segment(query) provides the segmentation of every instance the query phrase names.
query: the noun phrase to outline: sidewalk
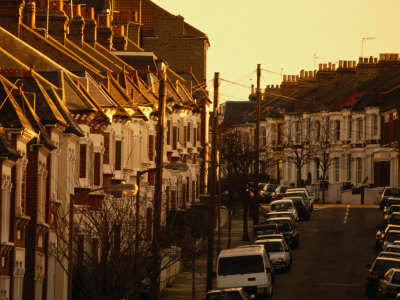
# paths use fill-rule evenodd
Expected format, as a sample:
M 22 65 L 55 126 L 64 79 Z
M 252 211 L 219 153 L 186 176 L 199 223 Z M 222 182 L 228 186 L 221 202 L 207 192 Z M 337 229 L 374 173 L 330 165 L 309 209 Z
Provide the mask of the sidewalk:
M 184 268 L 183 273 L 177 276 L 171 287 L 166 288 L 160 292 L 160 300 L 192 300 L 192 277 L 191 266 L 190 264 Z M 195 289 L 195 300 L 204 300 L 206 293 L 206 274 L 207 258 L 205 253 L 204 255 L 196 259 Z M 251 243 L 241 241 L 243 224 L 242 219 L 242 212 L 240 211 L 232 218 L 231 239 L 231 247 L 235 247 L 239 245 Z M 228 224 L 225 224 L 221 231 L 221 249 L 227 249 L 228 231 Z M 216 249 L 217 243 L 217 233 L 215 233 L 214 240 L 214 249 Z M 214 265 L 216 260 L 216 253 L 214 256 Z M 215 279 L 212 287 L 215 288 Z M 249 217 L 249 227 L 251 222 Z

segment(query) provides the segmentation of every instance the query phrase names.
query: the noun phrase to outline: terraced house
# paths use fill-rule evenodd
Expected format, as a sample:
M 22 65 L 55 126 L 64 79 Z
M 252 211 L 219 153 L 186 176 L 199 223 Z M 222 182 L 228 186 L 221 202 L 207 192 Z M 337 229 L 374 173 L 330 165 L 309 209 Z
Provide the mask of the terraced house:
M 339 61 L 339 67 L 334 64 L 320 64 L 318 71 L 301 71 L 299 75 L 284 75 L 282 85 L 268 85 L 263 93 L 261 129 L 260 144 L 267 144 L 274 154 L 275 165 L 267 170 L 270 179 L 285 185 L 313 185 L 316 189 L 329 182 L 327 200 L 340 198 L 342 202 L 356 203 L 373 203 L 377 198 L 379 187 L 390 185 L 399 186 L 399 152 L 398 148 L 400 123 L 398 119 L 400 106 L 397 94 L 399 85 L 399 54 L 384 54 L 377 57 L 361 58 L 357 61 Z M 365 187 L 369 188 L 367 194 L 360 191 Z M 256 93 L 252 93 L 249 98 L 254 101 Z
M 156 155 L 163 155 L 164 166 L 184 162 L 189 167 L 183 171 L 164 168 L 162 182 L 161 225 L 163 232 L 168 211 L 189 209 L 207 189 L 208 111 L 210 102 L 204 85 L 205 77 L 206 52 L 209 45 L 207 36 L 183 21 L 183 17 L 176 17 L 163 10 L 150 1 L 146 1 L 140 13 L 142 22 L 138 22 L 135 6 L 125 11 L 123 1 L 113 3 L 111 10 L 98 6 L 100 1 L 84 6 L 79 3 L 72 7 L 62 1 L 0 1 L 0 135 L 1 163 L 0 224 L 1 236 L 0 299 L 66 299 L 70 293 L 79 297 L 71 270 L 82 273 L 89 260 L 99 265 L 117 257 L 124 259 L 134 243 L 141 251 L 141 265 L 137 264 L 127 274 L 139 282 L 146 276 L 146 261 L 153 230 L 153 202 L 155 190 Z M 119 224 L 108 230 L 103 221 L 96 232 L 95 220 L 101 220 L 107 207 L 116 216 L 118 204 L 125 209 L 122 215 L 139 227 L 130 232 L 128 225 Z M 161 85 L 166 87 L 166 117 L 164 133 L 164 152 L 160 154 L 156 151 Z M 166 258 L 172 251 L 164 251 L 163 264 L 169 265 L 161 270 L 161 286 L 165 285 L 179 267 L 179 261 Z M 107 191 L 107 187 L 125 183 L 135 183 L 139 174 L 140 193 L 137 197 L 117 191 Z M 101 290 L 112 297 L 122 297 L 134 293 L 137 286 Z M 98 287 L 92 287 L 81 279 L 89 296 L 99 292 Z M 172 29 L 176 31 L 176 41 L 163 40 L 163 34 L 169 35 Z M 181 51 L 165 53 L 161 50 L 182 45 Z M 167 74 L 166 81 L 161 83 L 160 75 L 163 71 Z M 110 245 L 106 247 L 105 233 L 109 234 Z M 73 227 L 73 239 L 67 237 Z M 146 35 L 155 29 L 156 36 Z M 71 221 L 70 207 L 74 208 Z

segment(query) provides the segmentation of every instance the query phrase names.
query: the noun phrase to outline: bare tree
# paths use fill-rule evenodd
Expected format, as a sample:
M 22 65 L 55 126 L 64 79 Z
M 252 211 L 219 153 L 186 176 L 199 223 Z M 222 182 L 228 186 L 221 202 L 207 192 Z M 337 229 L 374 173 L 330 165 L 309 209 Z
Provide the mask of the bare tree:
M 310 140 L 308 134 L 303 134 L 302 129 L 308 125 L 306 120 L 302 118 L 300 114 L 292 116 L 292 118 L 287 124 L 284 135 L 283 148 L 284 146 L 285 160 L 289 163 L 295 164 L 296 170 L 296 187 L 302 186 L 301 173 L 303 166 L 309 162 L 311 157 L 310 146 Z
M 233 128 L 221 132 L 220 142 L 220 146 L 221 172 L 229 189 L 230 200 L 233 202 L 237 196 L 238 200 L 239 198 L 243 208 L 243 229 L 242 240 L 249 240 L 248 227 L 248 222 L 249 204 L 251 205 L 250 193 L 252 188 L 251 182 L 253 178 L 252 169 L 255 160 L 256 152 L 253 145 L 250 141 L 250 134 L 237 128 Z
M 80 199 L 75 197 L 75 201 L 73 249 L 73 299 L 118 299 L 122 298 L 131 299 L 134 294 L 137 298 L 140 293 L 148 289 L 146 282 L 151 275 L 151 239 L 152 229 L 145 218 L 144 199 L 141 199 L 141 210 L 139 222 L 140 233 L 136 232 L 137 215 L 135 211 L 135 205 L 136 197 L 119 194 L 92 195 L 86 194 Z M 171 234 L 173 224 L 165 224 L 159 237 L 162 266 L 162 270 L 167 269 L 173 264 L 189 256 L 192 257 L 193 244 L 187 241 L 192 239 L 192 231 L 191 226 L 186 232 L 174 231 L 174 235 Z M 57 231 L 58 243 L 56 258 L 62 267 L 68 272 L 68 242 L 69 223 L 68 211 L 60 207 L 57 222 Z M 135 253 L 135 248 L 139 245 L 139 253 Z
M 328 179 L 328 172 L 331 166 L 335 159 L 335 156 L 332 155 L 336 143 L 340 138 L 340 127 L 336 129 L 336 123 L 330 122 L 329 117 L 317 122 L 312 133 L 310 151 L 312 159 L 315 161 L 317 168 L 321 169 L 321 173 L 320 179 L 322 190 L 322 202 L 325 203 L 326 199 L 326 194 Z

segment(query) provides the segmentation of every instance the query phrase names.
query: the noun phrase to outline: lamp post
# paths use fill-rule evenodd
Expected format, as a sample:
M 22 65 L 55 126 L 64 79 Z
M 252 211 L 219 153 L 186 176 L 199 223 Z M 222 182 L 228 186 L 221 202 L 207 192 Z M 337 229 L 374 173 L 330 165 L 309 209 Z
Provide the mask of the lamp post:
M 114 184 L 116 185 L 105 186 L 98 188 L 89 190 L 81 193 L 75 194 L 70 196 L 69 211 L 69 226 L 68 253 L 68 300 L 72 300 L 72 296 L 73 284 L 72 280 L 73 278 L 73 240 L 74 232 L 73 228 L 74 214 L 74 199 L 81 196 L 89 194 L 96 191 L 106 190 L 110 191 L 115 190 L 122 191 L 133 190 L 135 189 L 134 185 L 130 184 Z

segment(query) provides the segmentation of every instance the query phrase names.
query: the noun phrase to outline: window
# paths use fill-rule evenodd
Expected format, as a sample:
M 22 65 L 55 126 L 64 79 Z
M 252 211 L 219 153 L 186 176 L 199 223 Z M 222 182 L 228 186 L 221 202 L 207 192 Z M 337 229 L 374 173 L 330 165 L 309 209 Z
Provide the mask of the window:
M 347 156 L 347 180 L 350 181 L 351 181 L 351 156 L 349 153 Z
M 122 142 L 119 140 L 118 139 L 115 143 L 115 170 L 121 170 L 122 165 L 121 161 L 122 151 Z
M 264 147 L 267 145 L 267 132 L 266 128 L 263 128 L 262 133 L 262 135 L 261 146 Z
M 340 126 L 340 122 L 339 120 L 335 120 L 334 125 L 335 129 L 334 127 L 335 133 L 335 141 L 338 142 L 340 141 L 340 130 L 341 130 Z
M 361 158 L 357 158 L 356 161 L 356 173 L 357 171 L 356 177 L 357 175 L 356 182 L 358 183 L 362 183 L 363 179 L 363 162 Z
M 375 115 L 372 115 L 372 136 L 374 136 L 374 137 L 378 135 L 379 118 L 377 114 L 373 114 Z
M 357 119 L 356 125 L 357 123 L 356 133 L 356 137 L 357 141 L 361 141 L 363 138 L 363 119 Z
M 340 180 L 340 163 L 339 158 L 335 158 L 333 162 L 334 170 L 334 180 L 335 182 L 339 182 Z
M 189 122 L 187 125 L 187 141 L 190 142 L 191 134 L 191 127 Z
M 193 128 L 193 146 L 196 146 L 196 137 L 197 139 L 196 132 L 196 128 Z
M 107 131 L 105 134 L 104 132 L 104 149 L 103 160 L 104 164 L 109 164 L 110 148 L 110 135 Z
M 282 143 L 283 127 L 283 123 L 279 123 L 278 125 L 277 136 L 277 143 L 280 144 Z
M 101 173 L 101 157 L 100 153 L 96 152 L 95 154 L 94 161 L 94 185 L 100 185 L 101 183 L 100 177 Z
M 167 145 L 171 145 L 171 121 L 167 121 L 167 139 L 166 143 Z
M 183 129 L 183 147 L 186 148 L 187 146 L 187 139 L 188 133 L 187 126 L 184 126 Z
M 87 145 L 85 144 L 81 144 L 80 147 L 80 165 L 79 174 L 80 178 L 86 178 L 86 159 Z
M 321 128 L 321 124 L 320 121 L 315 121 L 315 141 L 320 141 Z
M 350 116 L 349 115 L 348 122 L 348 139 L 351 140 L 352 136 L 352 120 Z
M 149 140 L 148 157 L 149 161 L 152 161 L 154 158 L 153 153 L 154 155 L 154 137 L 153 135 L 149 135 Z
M 172 143 L 173 141 L 172 147 L 173 145 L 173 150 L 176 150 L 177 148 L 177 127 L 175 126 L 173 126 L 173 139 Z
M 295 143 L 297 143 L 297 144 L 301 142 L 301 130 L 300 123 L 301 122 L 297 121 L 295 123 Z

